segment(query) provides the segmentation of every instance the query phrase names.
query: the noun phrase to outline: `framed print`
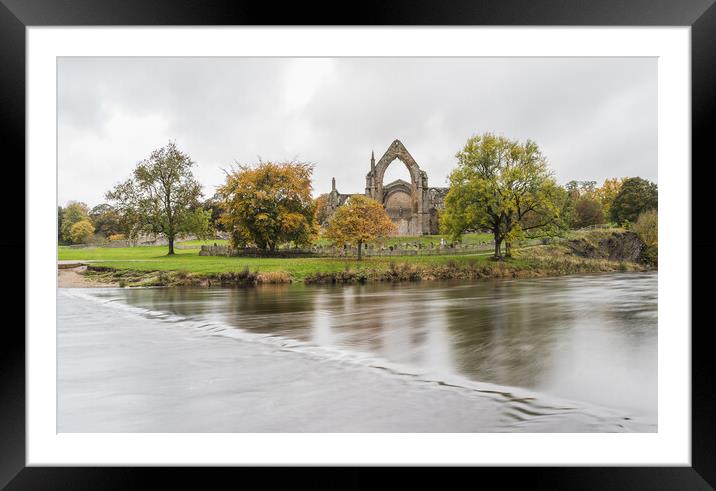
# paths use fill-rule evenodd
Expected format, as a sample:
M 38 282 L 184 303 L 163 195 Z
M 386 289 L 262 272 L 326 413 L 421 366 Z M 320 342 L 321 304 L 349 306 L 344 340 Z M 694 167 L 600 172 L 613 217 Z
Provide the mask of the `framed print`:
M 511 2 L 435 4 L 428 2 L 362 5 L 348 21 L 293 7 L 275 11 L 243 3 L 158 2 L 146 5 L 2 0 L 3 122 L 15 162 L 25 161 L 25 207 L 26 333 L 13 325 L 3 355 L 2 481 L 8 488 L 136 485 L 140 474 L 120 469 L 83 470 L 77 467 L 336 465 L 469 466 L 530 467 L 520 474 L 549 488 L 709 488 L 715 484 L 709 330 L 692 323 L 692 306 L 709 291 L 692 282 L 692 263 L 708 256 L 714 245 L 696 231 L 708 223 L 705 205 L 693 206 L 706 162 L 709 122 L 714 112 L 716 7 L 710 1 L 580 4 Z

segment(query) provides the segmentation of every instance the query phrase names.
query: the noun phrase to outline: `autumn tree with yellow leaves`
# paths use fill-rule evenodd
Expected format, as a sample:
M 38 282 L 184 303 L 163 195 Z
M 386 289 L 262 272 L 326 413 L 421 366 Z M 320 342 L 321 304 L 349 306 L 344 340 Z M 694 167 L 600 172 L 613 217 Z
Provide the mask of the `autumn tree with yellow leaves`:
M 275 251 L 280 244 L 291 243 L 296 246 L 307 246 L 317 237 L 318 228 L 315 216 L 315 204 L 311 195 L 312 189 L 311 179 L 313 168 L 312 164 L 291 162 L 287 163 L 261 162 L 254 166 L 241 165 L 235 170 L 227 173 L 226 182 L 217 190 L 223 198 L 221 205 L 224 211 L 220 219 L 230 237 L 230 242 L 233 247 L 244 247 L 252 245 L 264 250 Z
M 316 209 L 316 219 L 318 223 L 322 226 L 327 223 L 327 222 L 330 217 L 330 213 L 328 205 L 328 194 L 324 193 L 315 198 L 314 202 Z
M 609 219 L 611 215 L 611 207 L 616 197 L 621 190 L 622 184 L 628 178 L 624 177 L 625 178 L 618 178 L 606 179 L 601 187 L 595 189 L 594 194 L 596 199 L 598 199 L 601 204 L 604 218 Z
M 365 243 L 393 234 L 397 228 L 379 202 L 363 195 L 352 195 L 345 204 L 339 207 L 328 223 L 324 236 L 337 244 L 343 244 L 348 243 L 357 247 L 359 261 L 362 257 L 362 248 Z

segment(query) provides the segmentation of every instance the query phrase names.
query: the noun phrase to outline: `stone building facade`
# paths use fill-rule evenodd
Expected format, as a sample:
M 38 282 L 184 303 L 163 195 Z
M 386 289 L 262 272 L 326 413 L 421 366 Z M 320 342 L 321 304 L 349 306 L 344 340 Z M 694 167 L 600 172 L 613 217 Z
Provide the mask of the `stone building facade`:
M 412 235 L 437 234 L 439 229 L 438 213 L 443 207 L 448 188 L 429 187 L 427 173 L 422 170 L 400 140 L 395 139 L 377 163 L 372 152 L 370 163 L 370 170 L 366 176 L 365 195 L 383 204 L 389 216 L 398 228 L 397 235 Z M 411 177 L 411 183 L 400 179 L 384 184 L 383 180 L 386 169 L 396 160 L 400 160 L 407 168 Z M 327 204 L 329 217 L 333 214 L 338 207 L 344 204 L 352 194 L 338 193 L 334 177 L 331 191 L 328 196 Z

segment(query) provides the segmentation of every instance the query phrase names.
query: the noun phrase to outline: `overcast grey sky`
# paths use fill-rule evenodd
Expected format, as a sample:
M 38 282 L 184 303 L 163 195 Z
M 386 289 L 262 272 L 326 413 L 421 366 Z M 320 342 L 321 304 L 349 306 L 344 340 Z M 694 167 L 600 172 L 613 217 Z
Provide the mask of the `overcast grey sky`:
M 58 63 L 58 102 L 59 204 L 78 199 L 92 206 L 104 201 L 104 193 L 116 183 L 129 177 L 134 165 L 172 139 L 198 163 L 194 170 L 208 198 L 223 181 L 223 170 L 235 163 L 253 163 L 262 160 L 300 160 L 314 162 L 314 195 L 329 191 L 331 178 L 335 176 L 339 192 L 363 192 L 372 149 L 378 159 L 394 139 L 401 140 L 428 176 L 430 186 L 445 186 L 447 176 L 455 164 L 455 154 L 471 135 L 490 131 L 515 139 L 537 141 L 561 184 L 573 179 L 602 181 L 610 177 L 638 176 L 657 181 L 657 65 L 656 58 L 59 58 Z M 396 161 L 386 172 L 385 182 L 409 176 L 404 166 Z

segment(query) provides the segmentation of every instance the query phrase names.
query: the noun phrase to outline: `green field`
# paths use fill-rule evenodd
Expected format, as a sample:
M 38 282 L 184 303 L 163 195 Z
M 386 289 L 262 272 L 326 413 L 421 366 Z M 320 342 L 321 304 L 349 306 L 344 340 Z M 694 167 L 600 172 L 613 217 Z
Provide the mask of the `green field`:
M 157 259 L 167 254 L 167 245 L 163 246 L 142 246 L 123 248 L 95 247 L 77 248 L 65 246 L 58 246 L 58 260 L 138 260 Z M 376 243 L 387 247 L 392 245 L 405 243 L 412 244 L 419 242 L 426 247 L 432 242 L 436 247 L 443 237 L 447 242 L 451 242 L 448 235 L 426 235 L 424 236 L 410 236 L 390 237 Z M 180 242 L 175 245 L 175 253 L 179 256 L 185 257 L 194 254 L 198 254 L 201 245 L 226 245 L 229 241 L 218 239 L 194 240 Z M 465 234 L 462 239 L 462 243 L 467 245 L 486 244 L 492 242 L 492 234 Z M 326 239 L 318 239 L 315 244 L 324 246 L 330 245 L 330 241 Z
M 167 246 L 144 246 L 125 248 L 79 248 L 59 247 L 58 254 L 60 260 L 72 261 L 91 260 L 94 267 L 90 272 L 100 281 L 118 282 L 122 286 L 196 285 L 196 282 L 217 281 L 251 282 L 255 281 L 270 282 L 305 281 L 309 282 L 412 281 L 418 279 L 471 279 L 488 277 L 505 278 L 544 276 L 579 273 L 636 270 L 644 270 L 645 266 L 614 261 L 577 257 L 571 253 L 569 247 L 563 244 L 537 245 L 515 249 L 515 257 L 496 262 L 491 259 L 492 251 L 454 255 L 433 255 L 366 257 L 359 261 L 354 258 L 276 258 L 199 256 L 200 244 L 219 242 L 213 241 L 195 241 L 181 243 L 173 256 L 167 256 Z M 571 234 L 603 239 L 610 231 L 592 231 Z M 483 241 L 485 236 L 474 235 L 469 239 L 474 243 Z M 399 239 L 409 242 L 404 236 Z
M 100 261 L 93 264 L 119 269 L 129 269 L 137 271 L 182 271 L 206 274 L 241 271 L 247 267 L 252 271 L 266 272 L 273 271 L 284 271 L 290 274 L 294 280 L 301 280 L 308 274 L 319 272 L 327 273 L 343 271 L 347 268 L 354 270 L 387 268 L 392 263 L 423 264 L 438 265 L 450 262 L 463 263 L 488 260 L 490 252 L 468 255 L 430 256 L 370 257 L 360 261 L 350 258 L 260 258 L 236 257 L 198 256 L 199 249 L 178 249 L 174 256 L 166 256 L 167 246 L 144 246 L 127 248 L 96 248 L 74 249 L 59 247 L 59 260 L 87 260 Z
M 72 248 L 60 245 L 58 252 L 58 260 L 91 260 L 95 265 L 109 267 L 120 270 L 147 271 L 182 271 L 190 273 L 211 274 L 243 271 L 248 267 L 251 271 L 262 272 L 282 271 L 290 274 L 294 280 L 301 281 L 308 275 L 316 273 L 331 273 L 345 271 L 384 270 L 397 263 L 433 266 L 452 264 L 460 265 L 488 262 L 491 251 L 463 255 L 367 257 L 359 261 L 354 258 L 266 258 L 242 257 L 199 256 L 200 246 L 204 244 L 226 244 L 226 240 L 195 240 L 178 243 L 173 257 L 167 255 L 167 246 L 142 246 L 123 248 L 90 247 L 86 248 Z M 386 247 L 396 244 L 421 242 L 425 247 L 431 243 L 438 245 L 442 237 L 448 242 L 450 237 L 441 235 L 389 237 L 381 242 Z M 467 234 L 462 238 L 465 244 L 479 244 L 488 242 L 493 238 L 488 234 Z M 513 259 L 509 260 L 517 267 L 518 260 Z M 328 242 L 320 239 L 319 244 Z

